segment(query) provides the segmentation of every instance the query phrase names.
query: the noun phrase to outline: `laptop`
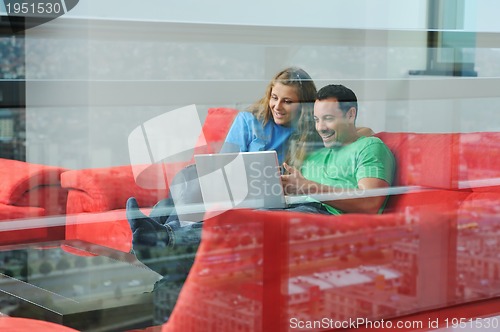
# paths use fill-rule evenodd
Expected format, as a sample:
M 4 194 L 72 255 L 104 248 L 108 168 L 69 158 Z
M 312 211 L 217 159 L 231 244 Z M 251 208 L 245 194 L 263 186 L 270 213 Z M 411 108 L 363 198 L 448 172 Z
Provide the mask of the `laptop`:
M 271 209 L 282 209 L 288 207 L 292 203 L 300 202 L 297 196 L 290 197 L 284 194 L 281 179 L 281 169 L 278 163 L 276 151 L 260 151 L 257 152 L 223 153 L 215 154 L 202 154 L 194 156 L 204 205 L 206 211 L 219 210 L 227 210 L 236 208 Z M 301 196 L 303 202 L 305 196 Z

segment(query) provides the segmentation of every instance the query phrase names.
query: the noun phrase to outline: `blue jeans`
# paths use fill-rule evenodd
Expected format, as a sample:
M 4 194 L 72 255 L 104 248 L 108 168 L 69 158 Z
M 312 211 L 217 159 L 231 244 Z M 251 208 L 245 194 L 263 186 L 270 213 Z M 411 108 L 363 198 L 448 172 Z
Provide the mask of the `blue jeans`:
M 301 212 L 306 213 L 321 214 L 328 215 L 332 214 L 320 203 L 314 202 L 310 202 L 308 203 L 303 203 L 291 205 L 291 206 L 284 209 L 283 210 L 283 211 L 294 212 Z
M 174 210 L 169 216 L 160 216 L 154 211 L 159 209 L 155 208 L 163 208 L 171 204 L 171 200 L 169 198 L 158 203 L 151 213 L 150 217 L 154 219 L 162 217 L 165 221 L 164 224 L 167 228 L 167 233 L 169 233 L 170 243 L 170 247 L 193 245 L 198 246 L 201 240 L 201 233 L 203 224 L 202 221 L 191 223 L 181 226 L 179 219 Z M 307 203 L 296 204 L 286 208 L 278 210 L 292 212 L 296 212 L 318 214 L 331 215 L 321 203 L 311 202 Z

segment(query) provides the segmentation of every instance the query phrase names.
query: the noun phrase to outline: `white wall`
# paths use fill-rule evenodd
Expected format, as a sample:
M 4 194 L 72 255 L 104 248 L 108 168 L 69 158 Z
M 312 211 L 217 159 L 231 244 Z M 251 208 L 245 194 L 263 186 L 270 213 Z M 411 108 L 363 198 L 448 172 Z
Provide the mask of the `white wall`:
M 500 11 L 500 2 L 495 0 L 465 0 L 465 9 L 466 15 L 464 23 L 464 30 L 482 32 L 500 32 L 500 20 L 498 20 L 498 14 Z
M 382 1 L 364 0 L 324 0 L 308 1 L 298 0 L 276 1 L 261 0 L 247 1 L 219 0 L 208 1 L 192 0 L 177 1 L 151 0 L 138 2 L 133 0 L 81 0 L 77 7 L 67 14 L 68 17 L 80 17 L 108 19 L 154 21 L 248 25 L 345 28 L 378 29 L 425 29 L 426 6 L 427 0 L 386 0 Z
M 155 116 L 182 106 L 196 103 L 203 118 L 208 107 L 230 106 L 241 110 L 261 96 L 268 81 L 275 72 L 289 65 L 301 66 L 309 72 L 319 87 L 329 83 L 340 82 L 352 88 L 359 96 L 361 108 L 358 124 L 372 127 L 376 131 L 425 131 L 436 132 L 500 130 L 496 120 L 500 97 L 487 80 L 438 79 L 408 77 L 408 70 L 425 68 L 426 32 L 418 29 L 425 20 L 423 1 L 391 1 L 391 6 L 376 7 L 373 1 L 322 1 L 332 7 L 330 12 L 317 5 L 313 8 L 303 8 L 307 2 L 291 1 L 280 7 L 256 15 L 229 4 L 219 13 L 196 3 L 200 10 L 192 13 L 182 7 L 196 4 L 187 2 L 170 7 L 159 1 L 144 2 L 134 7 L 135 1 L 88 0 L 81 3 L 69 14 L 99 16 L 99 20 L 80 20 L 58 19 L 26 32 L 27 117 L 27 157 L 28 161 L 77 168 L 129 164 L 127 137 L 135 127 Z M 322 28 L 264 27 L 226 24 L 236 21 L 240 24 L 290 25 L 333 26 L 342 28 Z M 223 24 L 176 24 L 161 22 L 175 19 L 189 21 L 216 21 Z M 469 108 L 477 104 L 482 105 L 481 117 L 470 116 Z M 483 62 L 483 67 L 495 62 L 500 57 L 492 52 Z M 137 19 L 146 19 L 157 22 L 139 22 L 122 20 L 133 15 Z M 405 30 L 380 30 L 363 28 L 383 26 Z M 488 71 L 495 74 L 495 67 Z
M 250 2 L 241 2 L 229 0 L 217 0 L 211 1 L 189 0 L 175 2 L 162 0 L 149 0 L 141 2 L 130 0 L 80 0 L 79 4 L 65 16 L 72 17 L 88 17 L 106 19 L 116 19 L 203 23 L 240 24 L 275 26 L 289 26 L 376 29 L 426 29 L 426 16 L 427 0 L 386 0 L 382 1 L 364 0 L 318 0 L 311 2 L 300 0 L 276 1 L 257 0 Z M 465 9 L 464 26 L 464 31 L 489 32 L 500 32 L 500 22 L 497 17 L 500 10 L 500 2 L 496 0 L 464 0 Z M 3 5 L 0 1 L 0 10 Z

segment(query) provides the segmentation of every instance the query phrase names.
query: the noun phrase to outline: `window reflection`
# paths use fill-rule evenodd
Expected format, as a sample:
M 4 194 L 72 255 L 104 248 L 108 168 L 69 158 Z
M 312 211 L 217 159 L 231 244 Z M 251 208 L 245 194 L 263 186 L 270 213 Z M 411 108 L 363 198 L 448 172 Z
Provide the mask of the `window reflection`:
M 488 299 L 496 299 L 500 293 L 500 222 L 498 161 L 500 157 L 497 92 L 490 87 L 500 76 L 500 51 L 488 33 L 473 33 L 478 46 L 462 48 L 466 58 L 473 58 L 477 80 L 452 80 L 409 77 L 408 72 L 425 63 L 427 52 L 438 53 L 419 41 L 419 32 L 333 29 L 321 32 L 305 29 L 295 36 L 273 28 L 226 37 L 194 24 L 190 32 L 163 33 L 170 24 L 146 22 L 138 32 L 136 22 L 91 22 L 85 28 L 63 21 L 46 35 L 34 31 L 26 42 L 24 36 L 0 37 L 0 239 L 0 313 L 11 316 L 27 316 L 85 329 L 117 327 L 121 329 L 166 324 L 174 330 L 255 331 L 293 330 L 293 322 L 309 322 L 327 318 L 341 323 L 355 317 L 372 320 L 386 319 Z M 201 248 L 187 246 L 166 256 L 162 248 L 140 250 L 137 254 L 154 269 L 145 268 L 130 255 L 131 233 L 123 211 L 127 197 L 138 195 L 146 211 L 168 194 L 167 190 L 148 191 L 137 184 L 132 176 L 126 142 L 129 132 L 146 120 L 197 99 L 204 110 L 226 106 L 242 111 L 270 72 L 289 64 L 306 67 L 319 86 L 348 79 L 370 98 L 363 101 L 363 125 L 374 126 L 383 141 L 400 150 L 396 157 L 400 165 L 397 186 L 423 186 L 414 192 L 392 195 L 385 214 L 378 216 L 351 215 L 328 219 L 306 215 L 283 215 L 256 211 L 234 211 L 206 220 Z M 160 275 L 170 277 L 167 287 L 154 287 Z M 31 98 L 26 118 L 25 103 L 18 91 L 26 91 Z M 41 175 L 33 164 L 57 167 Z M 447 133 L 420 140 L 423 132 Z M 170 165 L 167 172 L 172 175 L 185 165 Z M 67 250 L 68 241 L 78 240 L 73 250 Z M 191 271 L 179 266 L 194 260 Z M 14 84 L 28 79 L 29 89 Z M 27 160 L 31 164 L 7 164 L 15 160 Z M 214 130 L 221 135 L 220 120 Z

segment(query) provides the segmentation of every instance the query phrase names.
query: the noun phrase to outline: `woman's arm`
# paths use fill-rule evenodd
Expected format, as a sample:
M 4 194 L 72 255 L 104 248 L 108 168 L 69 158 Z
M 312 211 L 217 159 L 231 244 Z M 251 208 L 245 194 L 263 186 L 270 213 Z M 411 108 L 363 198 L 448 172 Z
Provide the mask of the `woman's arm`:
M 372 136 L 376 133 L 370 128 L 366 127 L 358 127 L 357 130 L 358 135 L 361 136 L 365 136 L 367 137 Z

